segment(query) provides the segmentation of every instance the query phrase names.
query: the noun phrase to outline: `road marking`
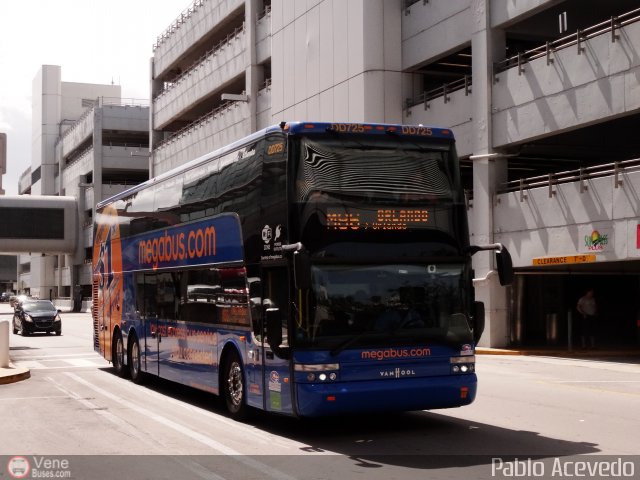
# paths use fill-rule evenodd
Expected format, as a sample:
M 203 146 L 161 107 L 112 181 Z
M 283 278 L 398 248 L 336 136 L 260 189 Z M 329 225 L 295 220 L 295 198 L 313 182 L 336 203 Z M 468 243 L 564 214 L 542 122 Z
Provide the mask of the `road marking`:
M 66 395 L 54 395 L 52 396 L 43 396 L 21 397 L 10 397 L 0 398 L 0 402 L 1 401 L 27 400 L 43 399 L 45 400 L 59 398 L 68 398 L 68 396 Z
M 275 446 L 273 445 L 280 445 L 287 449 L 292 446 L 290 441 L 286 442 L 279 436 L 270 434 L 250 425 L 239 423 L 233 420 L 199 407 L 175 399 L 163 394 L 149 390 L 145 395 L 153 396 L 163 403 L 170 403 L 180 408 L 208 418 L 217 422 L 222 423 L 235 431 L 243 430 L 264 445 Z M 121 386 L 139 394 L 139 387 L 129 381 L 117 379 L 123 381 Z M 299 448 L 308 447 L 308 444 L 297 442 Z M 326 451 L 322 454 L 333 455 L 337 453 Z
M 640 380 L 557 380 L 550 383 L 640 383 Z
M 61 385 L 61 384 L 51 377 L 46 377 L 46 380 L 51 383 L 59 390 L 65 394 L 64 398 L 71 398 L 77 401 L 87 408 L 109 421 L 121 429 L 129 435 L 149 445 L 154 446 L 145 438 L 144 438 L 136 428 L 127 422 L 108 411 L 103 409 L 97 405 L 83 397 L 77 393 Z
M 92 357 L 98 359 L 102 359 L 102 357 L 95 353 L 84 353 L 66 354 L 44 355 L 37 355 L 21 354 L 12 354 L 12 358 L 18 359 L 22 358 L 30 360 L 44 360 L 57 358 L 70 357 L 78 358 L 81 357 Z
M 211 438 L 143 407 L 139 406 L 87 381 L 75 374 L 70 372 L 65 372 L 65 374 L 77 382 L 110 399 L 144 416 L 176 431 L 213 449 L 225 455 L 234 456 L 236 460 L 258 471 L 275 479 L 292 480 L 296 479 L 286 474 L 263 463 L 257 461 Z
M 109 364 L 103 358 L 91 355 L 91 357 L 84 356 L 82 355 L 55 355 L 43 357 L 42 356 L 34 357 L 12 357 L 12 361 L 16 366 L 28 368 L 31 370 L 44 370 L 77 368 L 96 367 L 103 367 Z M 46 362 L 56 362 L 56 365 L 51 365 Z

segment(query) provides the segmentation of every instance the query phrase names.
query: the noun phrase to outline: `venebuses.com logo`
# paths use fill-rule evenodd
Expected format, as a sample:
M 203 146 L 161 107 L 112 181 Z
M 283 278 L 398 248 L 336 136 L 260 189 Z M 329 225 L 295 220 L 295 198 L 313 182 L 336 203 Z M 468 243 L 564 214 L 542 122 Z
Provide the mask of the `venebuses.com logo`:
M 28 460 L 24 457 L 20 456 L 16 456 L 9 459 L 7 466 L 7 471 L 11 477 L 19 479 L 26 478 L 30 471 L 30 464 Z
M 10 458 L 7 464 L 7 471 L 10 477 L 15 479 L 34 478 L 71 478 L 70 463 L 68 459 L 55 459 L 42 456 L 34 456 L 30 459 L 23 456 L 15 456 Z

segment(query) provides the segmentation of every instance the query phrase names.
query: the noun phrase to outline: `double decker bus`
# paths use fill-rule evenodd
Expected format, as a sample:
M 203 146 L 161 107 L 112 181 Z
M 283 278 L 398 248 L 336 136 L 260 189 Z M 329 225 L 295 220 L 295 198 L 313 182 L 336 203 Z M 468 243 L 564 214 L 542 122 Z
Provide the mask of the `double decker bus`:
M 484 305 L 474 300 L 471 255 L 480 250 L 495 250 L 502 283 L 512 274 L 510 256 L 501 244 L 470 246 L 466 211 L 452 131 L 420 126 L 369 124 L 283 122 L 181 166 L 98 204 L 95 217 L 93 263 L 94 348 L 113 364 L 114 371 L 138 383 L 148 373 L 222 396 L 232 417 L 242 419 L 252 408 L 303 417 L 363 412 L 402 411 L 455 407 L 471 403 L 476 395 L 475 348 L 484 327 Z

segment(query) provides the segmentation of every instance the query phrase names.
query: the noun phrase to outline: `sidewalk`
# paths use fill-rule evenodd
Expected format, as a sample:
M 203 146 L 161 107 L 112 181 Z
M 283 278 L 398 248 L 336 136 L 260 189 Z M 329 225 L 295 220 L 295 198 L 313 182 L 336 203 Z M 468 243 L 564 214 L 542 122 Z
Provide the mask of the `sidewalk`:
M 610 360 L 616 358 L 635 358 L 640 364 L 640 347 L 636 348 L 609 348 L 605 347 L 601 348 L 586 349 L 582 348 L 574 348 L 570 350 L 566 347 L 537 347 L 516 347 L 507 349 L 476 347 L 476 354 L 485 355 L 511 355 L 534 356 L 542 356 L 566 358 L 589 359 L 605 358 Z

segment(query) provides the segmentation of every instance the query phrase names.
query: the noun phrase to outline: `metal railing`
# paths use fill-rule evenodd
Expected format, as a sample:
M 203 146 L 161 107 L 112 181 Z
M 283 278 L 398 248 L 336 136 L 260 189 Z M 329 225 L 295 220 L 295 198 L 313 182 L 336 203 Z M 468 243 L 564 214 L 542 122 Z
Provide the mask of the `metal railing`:
M 149 99 L 124 98 L 116 97 L 98 97 L 95 102 L 94 105 L 86 109 L 74 123 L 57 138 L 55 144 L 56 146 L 82 123 L 84 119 L 85 119 L 94 112 L 96 108 L 106 106 L 137 107 L 149 107 Z
M 505 182 L 498 187 L 497 193 L 520 192 L 520 200 L 523 201 L 527 198 L 525 191 L 534 188 L 547 187 L 549 191 L 549 198 L 553 197 L 556 192 L 554 186 L 566 183 L 580 182 L 580 193 L 584 193 L 588 189 L 587 180 L 604 177 L 613 177 L 614 183 L 614 188 L 619 188 L 622 184 L 622 175 L 631 172 L 640 171 L 640 158 L 586 167 L 575 170 L 565 171 Z
M 444 103 L 448 103 L 450 99 L 449 94 L 455 91 L 464 89 L 466 97 L 471 93 L 472 79 L 470 75 L 466 75 L 462 78 L 445 84 L 432 90 L 425 91 L 416 97 L 406 99 L 405 108 L 407 109 L 423 103 L 425 111 L 430 108 L 429 101 L 443 96 Z
M 229 34 L 210 49 L 208 50 L 176 77 L 169 82 L 164 82 L 162 89 L 153 97 L 154 101 L 175 87 L 185 78 L 191 75 L 191 73 L 203 64 L 204 62 L 209 60 L 216 55 L 242 33 L 246 30 L 244 22 L 240 27 L 235 28 L 234 31 Z
M 410 13 L 410 7 L 414 4 L 419 2 L 422 1 L 423 5 L 425 5 L 430 2 L 428 1 L 430 0 L 403 0 L 402 5 L 405 15 L 409 15 Z
M 494 64 L 494 75 L 514 67 L 518 67 L 520 75 L 524 70 L 524 65 L 529 62 L 538 58 L 546 57 L 548 66 L 555 60 L 552 57 L 553 52 L 574 46 L 576 46 L 576 54 L 581 55 L 584 51 L 584 42 L 592 38 L 608 33 L 611 35 L 611 42 L 614 43 L 619 39 L 618 30 L 627 25 L 640 21 L 640 8 L 638 8 L 618 16 L 612 17 L 608 20 L 583 29 L 579 29 L 574 33 L 555 40 L 546 42 L 545 44 L 510 57 Z
M 257 23 L 259 21 L 270 14 L 271 12 L 271 5 L 267 5 L 264 10 L 256 15 L 257 18 L 256 19 Z
M 191 17 L 207 0 L 196 0 L 180 14 L 169 27 L 167 27 L 163 33 L 158 36 L 156 42 L 152 45 L 153 52 L 166 40 L 185 23 L 187 19 Z
M 229 110 L 241 102 L 235 101 L 229 101 L 219 106 L 207 114 L 203 116 L 179 130 L 175 132 L 167 138 L 160 141 L 153 150 L 155 151 L 174 141 L 180 137 L 185 135 L 198 128 L 205 123 L 223 114 L 224 112 Z
M 73 158 L 64 160 L 63 169 L 63 170 L 78 162 L 88 156 L 93 150 L 93 145 L 91 145 L 86 148 L 80 152 L 73 156 Z

